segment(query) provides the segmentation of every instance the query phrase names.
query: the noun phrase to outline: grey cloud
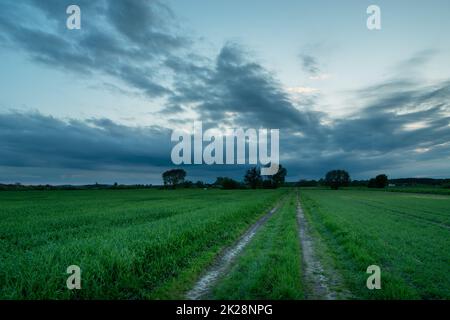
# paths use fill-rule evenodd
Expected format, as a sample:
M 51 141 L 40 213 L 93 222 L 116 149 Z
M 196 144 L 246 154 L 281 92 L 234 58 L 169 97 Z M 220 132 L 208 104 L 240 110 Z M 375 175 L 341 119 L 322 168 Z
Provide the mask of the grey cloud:
M 432 57 L 436 55 L 438 51 L 435 49 L 430 49 L 432 48 L 423 50 L 417 52 L 407 59 L 406 59 L 398 64 L 397 64 L 395 68 L 399 73 L 407 71 L 409 73 L 413 73 L 411 72 L 416 71 L 421 68 L 432 59 Z
M 355 178 L 367 178 L 374 174 L 384 172 L 394 177 L 409 175 L 444 177 L 450 172 L 450 81 L 437 82 L 431 85 L 424 85 L 420 78 L 415 81 L 405 81 L 401 79 L 390 79 L 384 82 L 355 91 L 353 99 L 359 106 L 358 111 L 346 118 L 337 119 L 328 125 L 321 125 L 315 130 L 321 134 L 299 136 L 293 131 L 282 131 L 280 147 L 282 151 L 282 161 L 294 176 L 293 178 L 315 178 L 323 176 L 327 170 L 334 168 L 346 168 Z M 412 127 L 418 123 L 423 123 L 427 127 Z
M 203 121 L 228 125 L 235 125 L 251 127 L 283 128 L 301 130 L 312 132 L 319 125 L 320 113 L 314 112 L 303 106 L 294 105 L 276 78 L 261 65 L 251 60 L 250 56 L 237 44 L 228 43 L 221 50 L 214 63 L 198 68 L 194 73 L 193 80 L 189 78 L 179 82 L 175 88 L 176 95 L 171 100 L 177 103 L 196 103 L 196 109 L 200 114 Z M 199 72 L 203 77 L 196 76 Z
M 29 0 L 19 4 L 9 0 L 0 14 L 0 30 L 7 39 L 10 47 L 23 49 L 28 55 L 37 61 L 73 72 L 79 72 L 84 74 L 101 73 L 120 79 L 129 86 L 139 90 L 151 97 L 170 94 L 170 79 L 163 81 L 163 75 L 172 72 L 164 63 L 164 58 L 184 49 L 182 48 L 190 42 L 186 38 L 179 36 L 176 29 L 172 27 L 175 23 L 169 8 L 158 1 L 131 0 L 115 1 L 77 1 L 82 10 L 82 30 L 67 30 L 65 24 L 67 16 L 64 10 L 73 2 L 64 0 L 59 0 L 46 1 Z M 17 14 L 23 15 L 18 19 Z
M 171 113 L 183 110 L 190 102 L 196 105 L 196 110 L 205 121 L 214 122 L 223 121 L 230 124 L 260 126 L 293 127 L 298 126 L 311 129 L 318 123 L 319 114 L 293 105 L 274 77 L 236 45 L 226 44 L 214 61 L 197 55 L 187 48 L 189 39 L 177 35 L 173 14 L 167 6 L 158 1 L 103 1 L 97 2 L 83 1 L 79 3 L 82 9 L 82 29 L 78 31 L 67 31 L 64 24 L 66 18 L 65 9 L 70 1 L 43 1 L 29 0 L 20 6 L 11 1 L 7 7 L 21 10 L 30 14 L 41 14 L 40 19 L 47 22 L 45 26 L 33 25 L 35 19 L 16 22 L 9 18 L 9 14 L 0 15 L 0 27 L 6 34 L 12 44 L 23 49 L 34 59 L 48 65 L 86 74 L 102 73 L 119 79 L 132 88 L 150 97 L 163 96 L 168 97 L 168 102 L 164 110 Z
M 158 1 L 135 0 L 133 1 L 115 1 L 108 6 L 107 15 L 113 26 L 123 35 L 136 44 L 154 52 L 158 52 L 163 49 L 161 53 L 165 54 L 167 49 L 175 49 L 181 47 L 187 40 L 174 34 L 170 24 L 166 21 L 174 21 L 174 15 L 169 7 Z
M 309 54 L 303 53 L 299 55 L 301 61 L 302 69 L 307 73 L 312 76 L 316 76 L 320 73 L 320 69 L 319 64 L 316 58 Z
M 372 100 L 353 117 L 338 120 L 330 125 L 317 124 L 314 132 L 298 135 L 297 126 L 281 128 L 281 152 L 282 164 L 288 168 L 290 179 L 322 177 L 328 169 L 345 168 L 356 178 L 365 178 L 378 172 L 385 172 L 392 176 L 403 174 L 445 176 L 445 163 L 450 163 L 450 149 L 449 82 L 443 82 L 427 87 L 404 87 L 406 91 L 414 93 L 420 103 L 411 104 L 409 99 L 400 99 L 390 90 L 380 90 L 378 93 L 382 108 L 376 109 L 376 101 Z M 35 113 L 30 114 L 11 113 L 0 115 L 0 171 L 3 179 L 7 179 L 6 168 L 13 168 L 14 172 L 20 172 L 19 167 L 27 175 L 38 174 L 42 171 L 57 173 L 65 172 L 69 175 L 84 175 L 83 181 L 92 181 L 107 176 L 125 178 L 139 180 L 138 173 L 152 175 L 152 183 L 159 182 L 158 173 L 171 166 L 170 157 L 171 146 L 169 130 L 156 127 L 143 128 L 122 126 L 107 119 L 71 120 L 65 121 Z M 214 180 L 215 176 L 226 175 L 240 178 L 246 167 L 242 166 L 186 166 L 191 179 Z M 405 131 L 405 125 L 425 120 L 427 128 Z M 385 101 L 396 101 L 389 109 Z M 417 148 L 423 148 L 425 152 L 418 152 Z M 407 112 L 397 113 L 398 108 Z M 39 182 L 47 182 L 43 177 Z
M 176 114 L 180 113 L 184 111 L 185 111 L 185 109 L 179 105 L 173 104 L 171 105 L 167 105 L 159 112 L 161 115 Z
M 0 166 L 19 166 L 52 168 L 101 169 L 109 166 L 136 167 L 146 168 L 152 166 L 167 166 L 170 162 L 170 145 L 164 142 L 170 142 L 170 131 L 156 127 L 142 128 L 136 128 L 119 125 L 107 119 L 93 119 L 85 121 L 76 120 L 64 121 L 37 113 L 9 113 L 0 115 L 0 143 L 1 149 Z
M 335 122 L 331 129 L 332 134 L 328 142 L 331 149 L 339 149 L 349 154 L 353 154 L 356 159 L 364 157 L 373 157 L 379 159 L 377 163 L 378 168 L 388 167 L 398 164 L 405 164 L 411 161 L 417 161 L 424 158 L 424 154 L 418 153 L 416 149 L 423 148 L 429 149 L 425 154 L 428 159 L 432 159 L 446 161 L 441 157 L 446 154 L 446 159 L 450 154 L 450 145 L 442 147 L 450 141 L 450 83 L 447 81 L 431 86 L 418 87 L 414 85 L 405 83 L 403 89 L 393 92 L 389 89 L 377 91 L 378 99 L 373 100 L 361 110 L 352 119 L 341 119 Z M 427 127 L 421 128 L 407 127 L 419 123 L 424 123 Z
M 125 183 L 161 183 L 161 172 L 173 167 L 170 156 L 173 143 L 170 141 L 171 131 L 160 127 L 131 127 L 118 124 L 108 119 L 69 120 L 65 121 L 38 113 L 0 113 L 0 183 L 9 182 L 46 183 L 93 183 L 97 181 L 111 183 L 117 181 Z M 248 166 L 202 166 L 186 165 L 184 167 L 188 172 L 188 179 L 212 182 L 218 176 L 231 176 L 239 180 Z
M 29 1 L 22 2 L 10 1 L 0 13 L 0 37 L 8 39 L 6 45 L 26 51 L 33 59 L 49 65 L 87 74 L 102 73 L 121 80 L 134 89 L 150 97 L 165 96 L 169 100 L 160 114 L 175 115 L 192 107 L 206 126 L 224 125 L 228 126 L 277 128 L 281 129 L 281 146 L 282 158 L 292 177 L 319 177 L 331 168 L 346 168 L 357 177 L 366 176 L 377 170 L 395 170 L 419 162 L 423 164 L 438 160 L 445 162 L 449 157 L 450 128 L 449 121 L 450 81 L 425 86 L 420 78 L 407 79 L 398 77 L 352 93 L 359 110 L 350 117 L 336 120 L 331 124 L 322 124 L 326 114 L 310 110 L 311 100 L 299 105 L 291 101 L 276 77 L 257 62 L 237 44 L 226 43 L 214 59 L 197 56 L 190 50 L 188 38 L 178 35 L 170 9 L 158 1 L 79 1 L 84 16 L 82 30 L 73 32 L 65 29 L 65 9 L 69 1 Z M 101 170 L 143 172 L 155 172 L 170 165 L 170 146 L 169 131 L 161 128 L 136 128 L 119 125 L 107 119 L 75 120 L 64 121 L 39 114 L 0 114 L 0 167 L 26 168 L 31 175 L 33 168 L 90 172 Z M 191 168 L 197 175 L 214 176 L 217 171 L 234 174 L 244 169 L 240 167 L 200 167 Z M 401 68 L 421 68 L 434 51 L 424 51 L 400 64 Z M 301 54 L 302 67 L 311 76 L 321 72 L 317 58 L 309 54 Z M 39 21 L 46 21 L 44 26 L 30 24 L 26 17 L 33 13 L 39 14 Z M 406 131 L 404 127 L 416 122 L 427 122 L 427 128 Z M 171 119 L 172 123 L 187 121 L 178 117 Z M 416 148 L 424 148 L 424 152 L 417 152 Z M 23 18 L 17 12 L 25 12 Z

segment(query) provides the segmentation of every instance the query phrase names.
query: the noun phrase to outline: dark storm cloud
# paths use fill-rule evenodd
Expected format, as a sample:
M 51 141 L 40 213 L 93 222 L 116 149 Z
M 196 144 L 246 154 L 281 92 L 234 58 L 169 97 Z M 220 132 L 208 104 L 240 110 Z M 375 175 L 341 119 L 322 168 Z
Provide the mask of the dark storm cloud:
M 101 73 L 120 79 L 130 87 L 137 89 L 151 97 L 167 95 L 170 91 L 166 77 L 170 70 L 164 67 L 164 60 L 175 52 L 182 51 L 189 41 L 177 34 L 174 26 L 173 15 L 169 8 L 158 1 L 133 0 L 111 1 L 78 1 L 77 3 L 81 8 L 82 23 L 81 30 L 68 30 L 65 25 L 67 17 L 65 10 L 73 1 L 60 0 L 43 1 L 30 0 L 22 2 L 9 1 L 3 6 L 0 15 L 0 30 L 7 39 L 10 46 L 22 48 L 36 61 L 73 72 L 86 74 Z
M 277 128 L 303 130 L 311 132 L 319 125 L 320 113 L 314 112 L 303 106 L 295 106 L 276 78 L 261 65 L 255 61 L 237 44 L 228 43 L 221 50 L 213 64 L 209 67 L 195 69 L 191 77 L 177 83 L 176 94 L 171 100 L 175 103 L 194 103 L 196 111 L 200 112 L 202 121 L 214 123 L 252 127 Z
M 442 169 L 450 158 L 450 82 L 446 81 L 428 86 L 419 86 L 405 83 L 403 90 L 392 92 L 385 84 L 380 84 L 377 98 L 371 97 L 353 117 L 335 120 L 328 125 L 317 123 L 314 131 L 304 132 L 301 125 L 296 126 L 292 123 L 280 129 L 280 145 L 282 164 L 288 168 L 290 179 L 322 177 L 329 169 L 340 168 L 348 169 L 354 178 L 366 178 L 381 172 L 394 176 L 399 173 L 441 176 L 447 175 Z M 130 127 L 118 124 L 106 119 L 71 120 L 65 121 L 35 113 L 9 113 L 0 115 L 0 168 L 23 168 L 23 172 L 31 173 L 50 169 L 71 171 L 80 169 L 89 172 L 87 181 L 93 181 L 107 169 L 113 177 L 115 172 L 127 172 L 136 175 L 140 172 L 153 172 L 155 177 L 151 182 L 160 182 L 158 173 L 172 166 L 170 156 L 172 145 L 170 141 L 170 131 L 157 127 Z M 204 166 L 185 166 L 191 179 L 213 180 L 217 176 L 242 177 L 246 166 Z M 415 103 L 405 96 L 404 91 L 413 94 Z M 360 96 L 360 90 L 354 99 L 363 101 L 367 97 Z M 393 102 L 389 107 L 387 101 Z
M 82 31 L 68 31 L 65 26 L 66 19 L 65 8 L 73 2 L 64 0 L 28 1 L 7 1 L 0 13 L 0 36 L 7 40 L 4 45 L 23 50 L 36 61 L 69 71 L 90 75 L 103 74 L 122 80 L 127 86 L 150 97 L 163 96 L 168 100 L 160 114 L 172 117 L 172 123 L 188 123 L 192 119 L 183 119 L 178 115 L 185 110 L 193 111 L 206 126 L 219 126 L 254 128 L 280 128 L 282 164 L 288 168 L 291 177 L 320 178 L 328 169 L 345 168 L 355 177 L 366 177 L 374 172 L 410 167 L 419 162 L 424 166 L 431 161 L 449 161 L 450 121 L 450 82 L 446 81 L 425 86 L 419 76 L 407 80 L 397 77 L 352 93 L 357 112 L 347 118 L 331 119 L 324 113 L 313 111 L 311 106 L 318 101 L 304 100 L 299 103 L 293 102 L 273 73 L 267 70 L 238 44 L 226 43 L 215 57 L 201 57 L 192 51 L 188 37 L 181 36 L 170 8 L 158 1 L 131 0 L 127 1 L 76 1 L 82 8 Z M 0 168 L 27 168 L 28 175 L 40 170 L 86 170 L 93 176 L 101 170 L 138 172 L 159 171 L 170 166 L 170 131 L 157 127 L 130 127 L 117 124 L 107 119 L 74 120 L 64 121 L 37 113 L 0 113 Z M 236 177 L 246 167 L 189 167 L 199 178 L 231 174 Z M 433 54 L 433 50 L 426 50 L 399 64 L 399 70 L 419 69 Z M 303 69 L 308 75 L 315 76 L 322 72 L 315 55 L 300 54 Z
M 354 115 L 347 118 L 335 120 L 332 124 L 322 126 L 321 140 L 311 144 L 310 136 L 300 137 L 288 137 L 282 142 L 285 146 L 284 150 L 289 150 L 287 156 L 293 157 L 286 162 L 298 172 L 304 172 L 313 177 L 323 175 L 329 168 L 348 168 L 353 175 L 365 177 L 372 172 L 386 171 L 394 175 L 398 170 L 408 168 L 412 172 L 419 163 L 423 165 L 435 161 L 446 163 L 450 160 L 450 81 L 445 81 L 429 85 L 420 85 L 419 82 L 404 81 L 400 79 L 392 79 L 385 82 L 357 91 L 354 100 L 363 103 Z M 447 176 L 448 172 L 440 172 L 439 176 Z M 428 168 L 436 174 L 433 168 L 434 164 Z M 422 175 L 427 174 L 423 172 L 417 172 Z
M 78 1 L 82 11 L 82 30 L 67 30 L 65 26 L 66 16 L 65 9 L 72 2 L 55 0 L 49 1 L 29 0 L 19 4 L 10 0 L 5 11 L 0 17 L 0 28 L 7 36 L 11 46 L 18 46 L 23 49 L 34 59 L 50 66 L 63 68 L 71 72 L 78 72 L 89 75 L 104 74 L 120 79 L 130 87 L 151 97 L 165 96 L 168 100 L 161 113 L 174 114 L 193 107 L 200 115 L 203 121 L 214 123 L 221 121 L 227 124 L 274 127 L 301 127 L 307 131 L 317 126 L 319 114 L 293 105 L 275 78 L 237 45 L 226 44 L 215 59 L 198 56 L 189 47 L 189 39 L 177 34 L 176 21 L 170 8 L 158 1 L 135 0 L 125 1 Z M 13 12 L 22 12 L 22 19 L 16 20 Z
M 161 172 L 174 167 L 170 158 L 172 144 L 170 140 L 171 131 L 160 127 L 131 127 L 118 124 L 108 119 L 69 120 L 65 121 L 37 113 L 9 113 L 0 115 L 0 183 L 9 182 L 48 183 L 93 183 L 98 180 L 109 184 L 117 181 L 125 183 L 161 183 Z M 240 180 L 243 172 L 249 166 L 226 166 L 187 165 L 183 166 L 188 172 L 188 179 L 213 182 L 217 176 L 230 176 Z
M 108 19 L 115 28 L 124 36 L 133 43 L 139 46 L 142 46 L 154 53 L 160 53 L 165 54 L 170 49 L 177 49 L 188 40 L 171 33 L 174 32 L 168 22 L 175 23 L 174 15 L 169 7 L 158 1 L 134 0 L 130 1 L 112 1 L 109 5 L 106 14 Z
M 166 105 L 160 112 L 159 110 L 159 114 L 164 115 L 176 115 L 184 111 L 185 109 L 179 105 L 174 104 L 172 105 Z M 180 123 L 184 123 L 184 121 L 182 119 Z
M 9 113 L 0 115 L 0 145 L 1 151 L 0 166 L 9 166 L 53 168 L 72 168 L 93 170 L 106 168 L 111 166 L 122 167 L 133 167 L 166 166 L 170 161 L 170 145 L 166 143 L 170 138 L 170 131 L 158 127 L 136 128 L 119 125 L 107 119 L 92 119 L 85 121 L 74 120 L 64 121 L 37 113 Z
M 374 99 L 352 119 L 338 120 L 334 128 L 336 133 L 333 137 L 333 142 L 347 151 L 360 151 L 371 150 L 384 153 L 394 151 L 413 149 L 423 146 L 430 146 L 442 144 L 450 141 L 450 82 L 446 81 L 432 86 L 418 87 L 414 85 L 405 85 L 394 92 L 390 90 L 378 90 L 378 97 Z

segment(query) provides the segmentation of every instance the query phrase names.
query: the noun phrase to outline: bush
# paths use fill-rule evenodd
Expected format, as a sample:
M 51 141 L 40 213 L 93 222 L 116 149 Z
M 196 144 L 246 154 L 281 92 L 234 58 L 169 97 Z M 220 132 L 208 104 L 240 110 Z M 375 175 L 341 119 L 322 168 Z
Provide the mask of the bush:
M 241 184 L 237 181 L 233 179 L 226 177 L 218 177 L 214 185 L 221 187 L 222 189 L 226 189 L 228 190 L 233 189 L 237 189 L 241 187 Z
M 388 186 L 389 182 L 387 175 L 383 174 L 377 176 L 376 177 L 369 180 L 368 187 L 371 188 L 384 188 Z
M 329 171 L 326 175 L 325 180 L 326 185 L 330 186 L 331 188 L 336 190 L 340 188 L 340 187 L 347 186 L 350 184 L 350 176 L 347 171 L 343 170 L 331 170 L 333 171 Z

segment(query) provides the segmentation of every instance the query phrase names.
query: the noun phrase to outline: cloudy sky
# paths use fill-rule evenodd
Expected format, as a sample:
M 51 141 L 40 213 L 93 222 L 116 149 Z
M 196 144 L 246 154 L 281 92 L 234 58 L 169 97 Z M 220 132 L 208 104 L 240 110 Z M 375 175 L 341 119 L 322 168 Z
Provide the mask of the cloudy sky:
M 280 161 L 288 170 L 288 180 L 320 178 L 330 169 L 345 168 L 356 179 L 368 178 L 379 173 L 386 173 L 391 177 L 450 177 L 450 167 L 450 2 L 446 0 L 421 1 L 345 0 L 341 1 L 261 0 L 174 0 L 162 2 L 147 0 L 22 0 L 2 0 L 0 6 L 0 182 L 71 184 L 88 183 L 161 183 L 161 171 L 173 167 L 170 159 L 172 130 L 191 127 L 194 121 L 202 121 L 204 126 L 216 128 L 271 128 L 280 130 Z M 240 166 L 186 166 L 189 179 L 211 181 L 222 174 L 240 178 L 246 167 Z M 382 30 L 371 31 L 366 28 L 367 8 L 371 3 L 381 7 Z M 71 3 L 81 7 L 81 30 L 68 30 L 66 9 Z

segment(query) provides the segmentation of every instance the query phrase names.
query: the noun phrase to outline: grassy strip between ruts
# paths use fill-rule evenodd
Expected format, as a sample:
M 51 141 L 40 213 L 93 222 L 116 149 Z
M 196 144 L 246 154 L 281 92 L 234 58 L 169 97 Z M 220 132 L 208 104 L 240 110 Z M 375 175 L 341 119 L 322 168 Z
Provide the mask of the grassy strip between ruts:
M 301 279 L 301 256 L 296 218 L 296 205 L 294 192 L 292 193 L 282 207 L 261 228 L 225 277 L 221 279 L 213 290 L 213 298 L 220 299 L 300 299 L 304 297 Z

